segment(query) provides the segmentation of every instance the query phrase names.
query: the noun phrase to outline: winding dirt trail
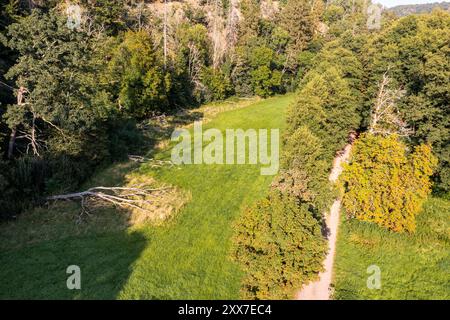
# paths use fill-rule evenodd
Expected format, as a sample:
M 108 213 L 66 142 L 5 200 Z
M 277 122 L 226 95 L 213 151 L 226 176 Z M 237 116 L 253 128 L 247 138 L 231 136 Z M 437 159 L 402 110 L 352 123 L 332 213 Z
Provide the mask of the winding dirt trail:
M 303 287 L 296 295 L 297 300 L 330 300 L 330 287 L 332 279 L 334 258 L 335 253 L 338 227 L 340 214 L 341 200 L 337 198 L 332 205 L 329 213 L 326 217 L 326 227 L 329 250 L 324 261 L 324 271 L 319 274 L 319 278 L 317 281 L 309 283 L 308 285 Z M 348 161 L 352 145 L 348 144 L 340 154 L 334 159 L 333 166 L 329 179 L 332 183 L 336 182 L 343 169 L 342 167 L 342 163 Z

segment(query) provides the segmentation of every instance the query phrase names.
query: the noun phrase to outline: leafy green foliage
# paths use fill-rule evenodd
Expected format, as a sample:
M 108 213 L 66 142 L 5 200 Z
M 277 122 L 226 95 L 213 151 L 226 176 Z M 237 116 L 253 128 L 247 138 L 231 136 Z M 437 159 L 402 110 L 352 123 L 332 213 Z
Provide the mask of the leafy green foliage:
M 289 41 L 287 49 L 288 64 L 287 65 L 289 69 L 297 69 L 297 62 L 296 58 L 300 55 L 303 50 L 307 48 L 309 42 L 313 40 L 319 20 L 323 10 L 323 3 L 319 1 L 317 2 L 312 2 L 304 0 L 287 0 L 286 4 L 282 9 L 280 16 L 281 27 L 289 33 Z
M 96 166 L 105 161 L 110 161 L 122 157 L 134 144 L 126 140 L 125 135 L 132 135 L 135 142 L 139 141 L 135 128 L 125 126 L 119 130 L 113 125 L 122 126 L 125 122 L 112 102 L 111 88 L 105 80 L 105 54 L 111 41 L 101 36 L 96 37 L 82 30 L 71 30 L 67 27 L 65 18 L 55 8 L 47 12 L 37 9 L 8 27 L 6 45 L 15 50 L 20 56 L 15 65 L 10 68 L 6 76 L 15 88 L 22 88 L 22 104 L 11 103 L 3 117 L 10 129 L 18 131 L 14 147 L 15 153 L 24 152 L 29 156 L 10 161 L 5 178 L 9 181 L 10 191 L 1 195 L 16 208 L 3 206 L 5 214 L 10 215 L 29 205 L 29 201 L 37 201 L 46 192 L 61 190 L 73 190 L 90 175 Z M 15 202 L 15 198 L 24 199 L 19 203 Z M 117 152 L 118 148 L 122 150 L 121 156 Z M 34 159 L 30 154 L 34 151 Z
M 322 264 L 326 251 L 326 242 L 321 232 L 322 226 L 322 214 L 329 205 L 333 194 L 329 185 L 327 177 L 329 166 L 325 159 L 326 155 L 319 139 L 311 132 L 307 126 L 301 126 L 292 133 L 286 135 L 283 142 L 283 151 L 281 159 L 281 172 L 274 180 L 272 184 L 272 190 L 268 197 L 259 201 L 253 206 L 244 210 L 237 223 L 235 229 L 233 256 L 239 263 L 246 273 L 242 285 L 241 293 L 244 298 L 259 299 L 284 299 L 292 297 L 294 289 L 298 288 L 302 285 L 315 278 L 322 268 Z
M 255 45 L 257 44 L 247 47 L 239 47 L 237 50 L 238 57 L 232 72 L 232 78 L 238 86 L 235 90 L 239 93 L 248 94 L 255 94 L 263 97 L 267 97 L 276 93 L 282 91 L 282 75 L 280 62 L 279 62 L 273 49 L 265 45 Z
M 435 161 L 426 142 L 432 145 L 440 160 L 435 179 L 443 191 L 449 188 L 448 111 L 448 13 L 441 12 L 394 21 L 384 15 L 386 30 L 370 33 L 366 31 L 365 0 L 336 0 L 324 7 L 322 1 L 290 0 L 279 2 L 280 10 L 271 10 L 256 0 L 240 1 L 240 20 L 229 1 L 220 1 L 215 8 L 202 2 L 169 7 L 167 20 L 163 18 L 161 4 L 145 1 L 89 0 L 72 1 L 83 6 L 84 22 L 77 32 L 67 29 L 64 0 L 30 1 L 7 0 L 1 2 L 1 32 L 0 80 L 7 83 L 0 92 L 0 149 L 4 152 L 12 129 L 18 129 L 12 160 L 0 162 L 0 211 L 11 216 L 28 207 L 31 201 L 38 204 L 46 193 L 74 191 L 102 163 L 126 157 L 132 147 L 153 143 L 153 135 L 145 141 L 136 129 L 138 121 L 143 121 L 146 127 L 155 125 L 150 117 L 208 101 L 225 99 L 233 94 L 268 96 L 293 90 L 300 84 L 298 95 L 288 114 L 288 131 L 284 138 L 281 173 L 273 181 L 270 195 L 245 211 L 238 221 L 234 256 L 246 269 L 244 296 L 252 298 L 289 298 L 294 288 L 313 278 L 319 270 L 324 253 L 324 240 L 320 233 L 322 216 L 333 194 L 327 178 L 332 156 L 346 143 L 348 133 L 368 124 L 360 117 L 366 117 L 381 74 L 389 68 L 398 87 L 406 88 L 407 94 L 400 106 L 415 132 L 410 141 L 410 146 L 417 146 L 413 153 L 406 154 L 403 146 L 385 143 L 393 158 L 371 159 L 368 170 L 355 172 L 355 179 L 371 177 L 380 184 L 371 187 L 379 194 L 378 186 L 393 196 L 380 204 L 384 215 L 378 221 L 389 228 L 409 231 L 414 228 L 413 217 L 431 188 L 429 180 Z M 115 233 L 102 242 L 75 239 L 75 248 L 62 241 L 25 250 L 40 261 L 31 267 L 22 250 L 1 257 L 7 273 L 31 272 L 54 264 L 45 254 L 62 250 L 92 266 L 92 261 L 83 259 L 85 244 L 91 250 L 113 248 L 117 251 L 136 254 L 133 273 L 127 278 L 131 262 L 119 256 L 107 256 L 104 261 L 114 273 L 100 289 L 92 287 L 79 297 L 184 298 L 186 289 L 193 298 L 236 297 L 241 275 L 237 266 L 226 259 L 231 231 L 230 223 L 244 205 L 263 195 L 269 180 L 254 173 L 251 168 L 201 167 L 174 170 L 144 170 L 146 174 L 155 174 L 193 192 L 193 202 L 169 230 L 146 229 L 138 247 L 126 240 L 117 242 Z M 267 127 L 268 122 L 281 128 L 285 98 L 279 98 L 274 105 L 263 103 L 224 117 L 223 125 L 256 126 Z M 57 294 L 67 298 L 73 295 L 51 285 L 60 282 L 52 272 L 43 272 L 14 295 L 44 297 Z M 361 214 L 357 205 L 366 206 L 366 185 L 352 179 L 354 195 L 361 203 L 350 202 L 349 208 Z M 58 226 L 53 234 L 78 236 L 75 228 Z M 17 287 L 18 278 L 7 277 L 3 293 Z M 11 89 L 18 93 L 19 87 L 25 88 L 23 104 L 18 105 Z M 124 280 L 122 293 L 111 287 L 111 278 Z M 31 155 L 30 138 L 33 133 L 40 154 Z M 374 143 L 366 157 L 379 154 L 380 144 Z M 136 259 L 144 241 L 149 248 Z M 55 225 L 41 221 L 44 231 Z M 213 65 L 218 51 L 224 58 Z M 33 241 L 34 225 L 27 229 Z M 217 192 L 217 185 L 230 193 Z M 42 219 L 53 220 L 53 212 Z M 71 219 L 65 216 L 61 224 Z
M 230 96 L 233 91 L 232 85 L 229 78 L 220 70 L 215 70 L 211 67 L 207 68 L 204 68 L 201 77 L 207 88 L 205 95 L 205 101 L 223 100 L 227 97 Z
M 404 118 L 415 131 L 411 138 L 412 144 L 430 143 L 439 160 L 439 164 L 435 178 L 438 188 L 449 191 L 450 185 L 450 174 L 449 170 L 450 158 L 450 135 L 448 111 L 448 102 L 450 98 L 450 74 L 449 49 L 447 41 L 450 25 L 450 13 L 438 10 L 430 14 L 405 17 L 395 22 L 391 26 L 375 37 L 368 44 L 370 73 L 373 85 L 368 88 L 368 94 L 373 97 L 375 96 L 377 82 L 386 69 L 390 66 L 390 74 L 397 82 L 398 86 L 402 86 L 406 91 L 406 96 L 399 105 Z
M 314 69 L 306 75 L 307 82 L 297 94 L 296 102 L 290 106 L 288 113 L 288 135 L 293 133 L 299 126 L 307 126 L 311 131 L 315 135 L 319 138 L 324 146 L 330 160 L 336 151 L 344 147 L 347 141 L 348 134 L 359 127 L 360 120 L 360 116 L 358 112 L 358 98 L 353 94 L 348 81 L 341 76 L 339 70 L 331 66 L 330 68 L 320 73 Z
M 281 161 L 281 168 L 287 171 L 282 171 L 279 178 L 275 180 L 274 186 L 285 184 L 290 180 L 291 188 L 295 189 L 305 184 L 308 191 L 312 196 L 307 199 L 299 198 L 300 201 L 309 202 L 314 209 L 317 217 L 321 217 L 322 213 L 327 209 L 330 204 L 333 194 L 328 181 L 328 172 L 330 168 L 330 164 L 326 157 L 326 153 L 320 141 L 306 126 L 301 126 L 293 134 L 285 136 Z
M 26 91 L 24 105 L 14 105 L 9 108 L 6 115 L 10 127 L 21 125 L 29 126 L 31 113 L 46 123 L 52 123 L 64 132 L 79 134 L 95 129 L 98 120 L 107 118 L 109 105 L 104 103 L 103 97 L 97 95 L 101 90 L 97 91 L 98 85 L 95 75 L 96 65 L 102 62 L 91 59 L 94 54 L 93 45 L 93 39 L 83 32 L 74 32 L 67 28 L 64 19 L 56 14 L 44 14 L 36 10 L 32 14 L 11 25 L 8 31 L 9 38 L 8 45 L 20 53 L 21 59 L 7 72 L 7 77 L 16 80 L 16 87 L 24 87 Z
M 326 250 L 326 242 L 322 236 L 320 223 L 310 212 L 307 204 L 300 204 L 293 198 L 274 191 L 265 199 L 259 201 L 252 207 L 244 210 L 236 226 L 236 234 L 234 240 L 235 245 L 233 255 L 247 273 L 243 281 L 242 296 L 247 299 L 284 299 L 291 298 L 295 289 L 307 282 L 315 278 L 322 269 L 322 263 Z
M 342 202 L 348 216 L 354 218 L 365 221 L 374 222 L 381 226 L 396 232 L 414 232 L 416 227 L 416 216 L 421 211 L 423 203 L 431 190 L 431 183 L 429 179 L 438 160 L 432 155 L 430 146 L 424 145 L 417 146 L 411 155 L 406 155 L 406 146 L 394 135 L 386 137 L 365 134 L 355 142 L 350 164 L 346 165 L 341 179 L 344 186 L 344 194 Z
M 361 62 L 356 53 L 345 47 L 343 41 L 336 40 L 328 43 L 324 47 L 314 58 L 313 66 L 314 66 L 316 72 L 321 73 L 326 72 L 326 70 L 333 67 L 339 70 L 340 74 L 347 82 L 352 91 L 352 95 L 358 99 L 359 102 L 362 97 L 362 91 L 364 87 L 363 83 L 364 75 L 364 70 Z M 306 76 L 305 81 L 309 78 Z
M 323 20 L 327 25 L 329 29 L 328 32 L 327 37 L 332 39 L 342 37 L 342 35 L 348 32 L 354 35 L 363 35 L 367 36 L 371 30 L 368 30 L 367 25 L 368 19 L 370 19 L 368 9 L 373 4 L 377 4 L 373 1 L 369 0 L 335 0 L 328 3 L 324 11 Z M 385 9 L 382 12 L 381 26 L 388 23 L 391 19 L 390 15 Z
M 254 89 L 254 93 L 262 97 L 266 97 L 274 93 L 281 84 L 281 73 L 278 71 L 272 71 L 266 66 L 261 66 L 251 72 L 252 82 Z
M 91 23 L 101 28 L 105 28 L 108 34 L 117 34 L 121 30 L 125 29 L 126 19 L 126 3 L 129 2 L 134 3 L 134 1 L 112 0 L 97 0 L 93 1 L 87 0 L 80 0 L 80 4 L 88 10 L 90 18 L 92 19 Z
M 170 74 L 164 72 L 162 62 L 154 51 L 151 44 L 151 39 L 147 33 L 143 32 L 130 32 L 125 33 L 123 42 L 113 51 L 109 67 L 109 75 L 119 84 L 117 89 L 119 105 L 123 107 L 125 112 L 138 119 L 145 117 L 150 115 L 152 111 L 160 111 L 166 109 L 169 103 L 168 98 L 168 94 L 171 84 Z

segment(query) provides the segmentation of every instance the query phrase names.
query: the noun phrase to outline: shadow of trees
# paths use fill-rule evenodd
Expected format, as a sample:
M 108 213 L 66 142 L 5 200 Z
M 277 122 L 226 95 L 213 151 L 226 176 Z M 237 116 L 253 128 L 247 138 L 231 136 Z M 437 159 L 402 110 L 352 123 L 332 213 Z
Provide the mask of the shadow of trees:
M 57 241 L 51 241 L 13 251 L 6 251 L 0 252 L 0 261 L 2 277 L 0 284 L 0 299 L 115 299 L 131 274 L 133 263 L 137 259 L 149 240 L 138 231 L 130 232 L 121 231 L 103 235 L 78 238 L 69 238 Z M 69 290 L 66 283 L 69 276 L 66 272 L 69 265 L 76 265 L 80 267 L 81 273 L 81 290 Z

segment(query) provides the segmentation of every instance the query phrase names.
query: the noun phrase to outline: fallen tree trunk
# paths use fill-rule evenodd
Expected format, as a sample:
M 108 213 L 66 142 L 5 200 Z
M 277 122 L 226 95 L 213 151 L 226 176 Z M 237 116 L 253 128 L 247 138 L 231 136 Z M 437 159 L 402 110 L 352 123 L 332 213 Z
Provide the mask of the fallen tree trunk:
M 143 156 L 135 155 L 128 155 L 129 160 L 139 163 L 145 163 L 149 165 L 149 166 L 153 168 L 157 167 L 161 167 L 165 166 L 169 167 L 173 167 L 174 164 L 171 161 L 167 160 L 159 160 L 152 158 L 148 158 Z
M 81 202 L 83 213 L 88 212 L 88 211 L 85 205 L 87 200 L 93 200 L 102 201 L 123 208 L 129 208 L 141 210 L 146 212 L 150 211 L 145 207 L 155 201 L 160 194 L 160 192 L 171 188 L 172 187 L 153 188 L 155 189 L 145 188 L 123 187 L 109 187 L 97 186 L 81 192 L 50 196 L 46 198 L 47 201 L 70 200 L 80 199 Z M 153 192 L 158 192 L 158 195 L 153 194 Z

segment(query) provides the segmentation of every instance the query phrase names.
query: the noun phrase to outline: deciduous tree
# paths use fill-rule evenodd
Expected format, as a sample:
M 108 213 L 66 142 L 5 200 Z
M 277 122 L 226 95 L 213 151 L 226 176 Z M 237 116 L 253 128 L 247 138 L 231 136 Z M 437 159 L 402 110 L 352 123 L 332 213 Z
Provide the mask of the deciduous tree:
M 432 154 L 430 146 L 426 145 L 417 146 L 413 152 L 408 155 L 406 145 L 401 142 L 396 134 L 384 136 L 365 133 L 355 142 L 352 152 L 351 163 L 345 165 L 341 180 L 343 184 L 344 193 L 342 202 L 348 217 L 375 223 L 390 230 L 397 232 L 414 232 L 416 227 L 416 217 L 420 212 L 424 201 L 431 190 L 430 177 L 437 163 L 437 159 Z

